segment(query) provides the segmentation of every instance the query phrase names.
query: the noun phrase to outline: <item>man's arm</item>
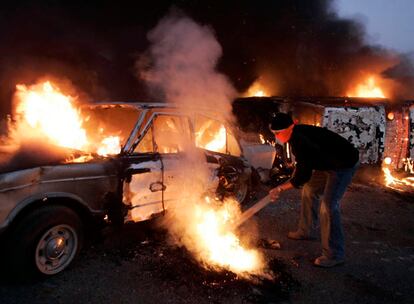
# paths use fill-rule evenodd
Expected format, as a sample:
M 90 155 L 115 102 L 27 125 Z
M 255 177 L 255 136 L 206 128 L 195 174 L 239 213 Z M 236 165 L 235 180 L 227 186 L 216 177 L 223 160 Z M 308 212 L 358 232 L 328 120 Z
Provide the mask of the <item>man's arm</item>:
M 282 192 L 290 189 L 294 188 L 294 187 L 290 181 L 288 181 L 274 188 L 269 191 L 269 194 L 272 200 L 273 201 L 277 200 L 277 199 Z

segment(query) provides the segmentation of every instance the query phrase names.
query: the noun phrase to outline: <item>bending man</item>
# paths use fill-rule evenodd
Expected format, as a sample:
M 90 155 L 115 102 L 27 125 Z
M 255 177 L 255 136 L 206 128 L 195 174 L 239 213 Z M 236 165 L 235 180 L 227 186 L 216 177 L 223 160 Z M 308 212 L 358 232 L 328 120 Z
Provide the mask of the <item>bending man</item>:
M 355 172 L 359 162 L 359 151 L 343 137 L 325 128 L 308 125 L 296 125 L 290 116 L 284 113 L 277 113 L 271 122 L 270 127 L 276 139 L 282 143 L 289 142 L 296 161 L 296 166 L 292 177 L 289 181 L 270 190 L 270 194 L 273 200 L 277 199 L 280 193 L 293 187 L 302 188 L 301 212 L 297 231 L 289 232 L 288 237 L 295 240 L 302 240 L 313 239 L 318 223 L 318 214 L 320 219 L 320 228 L 322 247 L 322 255 L 314 260 L 314 265 L 322 267 L 331 267 L 344 263 L 344 237 L 340 213 L 340 201 Z

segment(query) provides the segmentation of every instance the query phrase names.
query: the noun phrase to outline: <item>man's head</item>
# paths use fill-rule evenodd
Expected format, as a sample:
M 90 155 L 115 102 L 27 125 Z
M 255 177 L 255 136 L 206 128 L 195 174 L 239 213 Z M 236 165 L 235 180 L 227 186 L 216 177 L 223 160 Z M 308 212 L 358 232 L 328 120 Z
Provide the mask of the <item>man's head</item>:
M 294 121 L 292 119 L 288 114 L 282 113 L 276 113 L 276 114 L 272 119 L 269 126 L 270 129 L 275 136 L 275 138 L 279 140 L 282 143 L 286 143 L 290 138 L 291 137 L 294 125 Z

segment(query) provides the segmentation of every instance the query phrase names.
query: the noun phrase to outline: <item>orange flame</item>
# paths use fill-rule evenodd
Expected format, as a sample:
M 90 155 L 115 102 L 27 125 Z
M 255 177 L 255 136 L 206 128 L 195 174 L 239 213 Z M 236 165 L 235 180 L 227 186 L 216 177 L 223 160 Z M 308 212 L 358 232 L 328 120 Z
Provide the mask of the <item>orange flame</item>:
M 392 158 L 388 157 L 384 159 L 383 163 L 382 170 L 384 174 L 384 182 L 386 186 L 392 189 L 399 191 L 403 191 L 408 190 L 412 187 L 414 187 L 414 177 L 396 178 L 398 177 L 393 176 L 389 167 L 388 167 L 392 162 Z M 406 164 L 409 163 L 406 166 L 406 172 L 408 168 L 410 171 L 408 172 L 413 173 L 412 165 L 410 159 L 408 159 Z
M 196 206 L 193 219 L 195 224 L 194 234 L 198 256 L 203 261 L 210 265 L 228 269 L 239 274 L 257 274 L 261 273 L 264 267 L 264 263 L 262 257 L 257 250 L 251 249 L 247 249 L 243 246 L 235 233 L 229 229 L 231 221 L 237 218 L 240 214 L 240 210 L 237 202 L 230 200 L 226 200 L 222 206 L 216 207 L 206 204 Z
M 81 150 L 85 149 L 88 144 L 86 132 L 82 127 L 82 120 L 78 111 L 72 106 L 73 98 L 70 96 L 66 96 L 60 92 L 57 88 L 53 87 L 49 81 L 30 87 L 23 85 L 16 85 L 17 92 L 16 95 L 20 102 L 18 104 L 16 108 L 16 114 L 23 119 L 22 123 L 27 125 L 26 132 L 32 132 L 36 134 L 41 134 L 59 146 Z
M 216 134 L 213 140 L 212 140 L 208 143 L 205 146 L 206 149 L 212 151 L 221 151 L 225 148 L 226 142 L 226 130 L 224 126 L 221 126 L 221 127 L 217 133 Z
M 16 86 L 16 94 L 17 104 L 15 110 L 17 124 L 16 129 L 18 136 L 25 138 L 36 138 L 45 139 L 57 146 L 78 150 L 88 153 L 94 152 L 100 155 L 105 156 L 119 153 L 121 146 L 119 137 L 115 136 L 108 136 L 99 143 L 95 143 L 91 142 L 87 135 L 87 132 L 83 126 L 83 122 L 89 118 L 83 119 L 79 110 L 75 107 L 76 98 L 62 93 L 58 87 L 48 81 L 28 87 L 28 86 L 20 84 Z M 89 159 L 90 158 L 79 158 L 81 159 Z
M 211 126 L 214 124 L 213 120 L 209 120 L 202 125 L 200 129 L 196 133 L 196 146 L 204 148 L 210 151 L 225 153 L 226 145 L 226 128 L 222 125 L 218 126 Z
M 250 86 L 245 95 L 247 97 L 264 97 L 269 96 L 269 94 L 266 88 L 258 81 L 256 81 Z
M 121 147 L 120 140 L 119 136 L 108 136 L 102 140 L 101 145 L 96 152 L 100 155 L 105 156 L 119 154 L 121 150 Z
M 373 76 L 369 76 L 365 81 L 365 82 L 358 84 L 354 90 L 347 94 L 348 97 L 357 97 L 376 98 L 385 98 L 385 96 L 382 90 L 376 83 L 375 77 Z

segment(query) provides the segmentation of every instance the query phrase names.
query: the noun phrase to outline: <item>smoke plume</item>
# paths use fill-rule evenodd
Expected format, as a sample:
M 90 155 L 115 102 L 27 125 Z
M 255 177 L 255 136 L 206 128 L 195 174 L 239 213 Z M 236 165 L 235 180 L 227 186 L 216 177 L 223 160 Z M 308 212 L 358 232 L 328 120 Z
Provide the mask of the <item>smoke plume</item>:
M 144 81 L 135 77 L 134 63 L 138 55 L 143 53 L 158 34 L 154 32 L 148 42 L 146 34 L 169 10 L 173 4 L 198 23 L 207 25 L 214 30 L 216 39 L 221 47 L 216 47 L 215 52 L 224 54 L 217 62 L 218 70 L 227 76 L 238 92 L 245 92 L 255 80 L 260 79 L 270 88 L 272 94 L 292 96 L 299 95 L 341 96 L 355 83 L 367 74 L 386 75 L 386 83 L 391 82 L 388 95 L 403 98 L 412 98 L 414 94 L 407 79 L 388 72 L 394 67 L 407 64 L 402 55 L 367 42 L 364 25 L 359 21 L 341 18 L 335 13 L 334 0 L 226 1 L 128 1 L 121 4 L 111 1 L 40 1 L 11 1 L 3 3 L 0 9 L 0 37 L 2 37 L 0 83 L 0 112 L 4 115 L 10 112 L 10 101 L 17 83 L 31 84 L 37 79 L 46 75 L 68 78 L 79 88 L 96 100 L 147 100 L 151 95 L 146 90 Z M 202 33 L 190 32 L 194 40 Z M 208 27 L 204 26 L 201 32 L 207 32 Z M 194 50 L 198 48 L 194 41 Z M 413 77 L 412 70 L 408 76 Z
M 222 50 L 211 28 L 199 24 L 180 12 L 173 10 L 156 25 L 147 35 L 151 45 L 145 56 L 141 56 L 136 65 L 140 76 L 146 81 L 152 93 L 192 115 L 194 109 L 212 118 L 231 118 L 231 102 L 235 95 L 235 90 L 224 75 L 218 72 L 216 66 L 222 54 Z M 259 274 L 263 269 L 264 265 L 260 254 L 254 250 L 244 249 L 238 237 L 230 229 L 228 220 L 240 215 L 239 203 L 232 200 L 219 203 L 214 200 L 215 192 L 219 182 L 214 170 L 219 164 L 207 164 L 205 155 L 202 150 L 194 149 L 194 144 L 185 147 L 184 153 L 180 153 L 181 161 L 178 168 L 172 168 L 172 163 L 164 163 L 165 171 L 172 170 L 176 173 L 173 184 L 167 186 L 167 194 L 179 199 L 170 205 L 166 197 L 168 211 L 163 220 L 163 226 L 168 229 L 172 243 L 188 248 L 198 260 L 208 267 L 224 267 L 241 274 L 245 272 Z M 181 143 L 184 141 L 174 139 L 175 142 Z M 208 188 L 211 192 L 205 192 Z
M 147 56 L 142 58 L 137 64 L 138 68 L 142 67 L 144 63 L 151 64 L 145 69 L 140 71 L 140 75 L 150 87 L 152 91 L 162 93 L 165 101 L 175 104 L 183 109 L 197 108 L 210 110 L 221 114 L 225 117 L 229 117 L 231 110 L 231 102 L 236 95 L 235 89 L 231 85 L 226 76 L 217 72 L 216 66 L 222 54 L 222 49 L 210 27 L 200 25 L 189 18 L 174 10 L 166 17 L 161 20 L 158 24 L 148 35 L 151 46 Z

